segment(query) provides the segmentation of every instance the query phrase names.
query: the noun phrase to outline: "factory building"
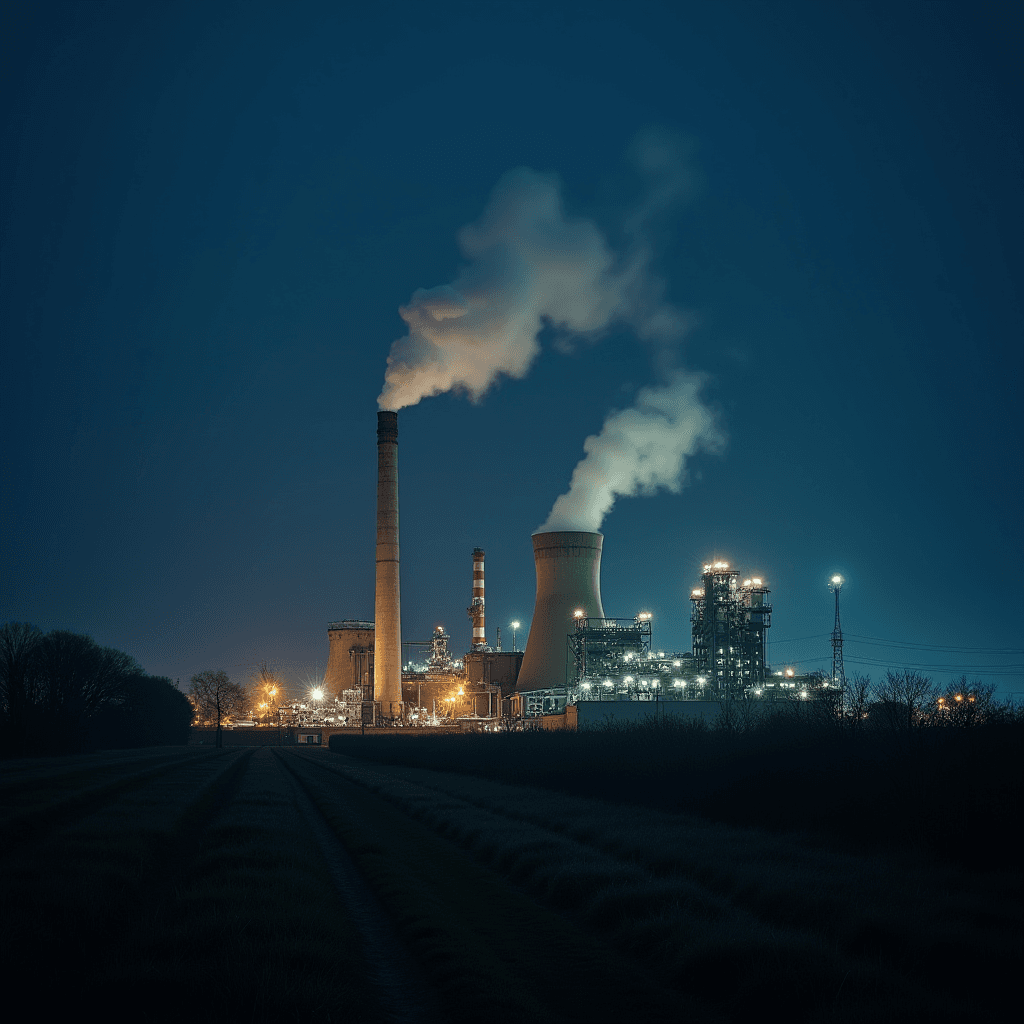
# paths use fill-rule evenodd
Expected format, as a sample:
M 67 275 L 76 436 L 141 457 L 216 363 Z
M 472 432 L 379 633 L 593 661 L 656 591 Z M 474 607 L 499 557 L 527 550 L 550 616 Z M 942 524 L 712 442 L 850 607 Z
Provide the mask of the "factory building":
M 691 591 L 692 648 L 695 668 L 721 696 L 734 699 L 743 696 L 748 690 L 762 687 L 766 680 L 766 632 L 771 623 L 771 605 L 767 602 L 768 589 L 759 577 L 740 579 L 741 574 L 724 561 L 705 564 L 700 585 Z
M 444 627 L 435 627 L 426 663 L 402 671 L 402 648 L 421 645 L 401 640 L 398 509 L 398 416 L 393 411 L 378 412 L 375 622 L 345 619 L 328 625 L 329 655 L 324 690 L 363 723 L 399 725 L 440 724 L 458 719 L 537 718 L 595 702 L 712 702 L 810 695 L 821 680 L 768 671 L 765 638 L 771 622 L 770 592 L 759 577 L 744 578 L 725 562 L 705 563 L 700 585 L 690 591 L 692 654 L 654 650 L 651 616 L 643 612 L 630 619 L 605 617 L 599 580 L 604 535 L 586 531 L 543 532 L 532 535 L 537 585 L 534 612 L 525 652 L 502 651 L 499 628 L 494 648 L 487 644 L 485 610 L 485 552 L 473 548 L 469 646 L 462 663 L 452 660 Z

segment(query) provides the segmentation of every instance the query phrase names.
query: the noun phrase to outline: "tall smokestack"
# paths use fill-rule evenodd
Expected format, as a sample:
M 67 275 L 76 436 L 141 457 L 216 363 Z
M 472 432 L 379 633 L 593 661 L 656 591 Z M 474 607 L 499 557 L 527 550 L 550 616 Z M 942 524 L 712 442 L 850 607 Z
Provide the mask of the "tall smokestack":
M 484 568 L 484 551 L 478 547 L 473 549 L 473 577 L 471 606 L 467 610 L 469 616 L 472 621 L 472 649 L 482 649 L 486 647 L 485 628 Z
M 393 718 L 400 717 L 402 712 L 400 596 L 399 574 L 398 465 L 398 433 L 397 412 L 379 410 L 377 433 L 378 457 L 376 569 L 374 661 L 374 698 L 380 705 L 382 715 Z
M 589 532 L 549 532 L 533 534 L 537 585 L 535 607 L 525 654 L 515 689 L 519 692 L 565 686 L 567 681 L 567 636 L 574 630 L 575 613 L 582 610 L 584 617 L 604 618 L 600 592 L 600 568 L 603 534 Z

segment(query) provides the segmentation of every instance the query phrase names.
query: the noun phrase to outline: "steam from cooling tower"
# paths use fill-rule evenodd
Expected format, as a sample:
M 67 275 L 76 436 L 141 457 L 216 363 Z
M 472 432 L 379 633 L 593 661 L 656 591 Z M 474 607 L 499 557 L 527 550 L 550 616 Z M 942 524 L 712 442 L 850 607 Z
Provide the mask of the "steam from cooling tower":
M 391 346 L 379 408 L 395 411 L 429 397 L 456 389 L 477 402 L 499 377 L 524 378 L 539 352 L 538 334 L 548 325 L 562 338 L 597 336 L 613 322 L 628 324 L 640 338 L 661 342 L 681 335 L 686 318 L 662 299 L 664 284 L 650 273 L 651 250 L 646 233 L 648 223 L 686 190 L 689 178 L 677 139 L 652 130 L 639 138 L 632 149 L 633 162 L 648 183 L 644 199 L 622 226 L 628 241 L 621 252 L 615 252 L 594 222 L 565 214 L 558 177 L 525 168 L 512 169 L 499 180 L 480 219 L 458 231 L 458 245 L 467 262 L 452 284 L 418 290 L 399 311 L 409 331 Z
M 618 496 L 651 495 L 661 489 L 679 493 L 686 481 L 686 458 L 699 450 L 718 450 L 725 441 L 713 413 L 701 402 L 700 391 L 705 379 L 699 375 L 676 373 L 667 385 L 641 389 L 632 408 L 610 412 L 600 433 L 584 440 L 585 458 L 578 463 L 572 475 L 569 491 L 556 500 L 548 518 L 537 530 L 537 534 L 559 531 L 598 531 Z

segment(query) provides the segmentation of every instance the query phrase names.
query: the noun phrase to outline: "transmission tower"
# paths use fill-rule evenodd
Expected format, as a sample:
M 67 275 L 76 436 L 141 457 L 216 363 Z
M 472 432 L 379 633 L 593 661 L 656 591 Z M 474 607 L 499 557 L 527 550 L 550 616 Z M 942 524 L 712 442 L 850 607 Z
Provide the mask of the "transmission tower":
M 843 581 L 842 577 L 837 574 L 830 579 L 829 588 L 835 593 L 835 623 L 831 638 L 831 642 L 833 650 L 832 677 L 832 684 L 845 690 L 845 675 L 843 661 L 843 638 L 840 620 L 839 601 L 840 592 Z

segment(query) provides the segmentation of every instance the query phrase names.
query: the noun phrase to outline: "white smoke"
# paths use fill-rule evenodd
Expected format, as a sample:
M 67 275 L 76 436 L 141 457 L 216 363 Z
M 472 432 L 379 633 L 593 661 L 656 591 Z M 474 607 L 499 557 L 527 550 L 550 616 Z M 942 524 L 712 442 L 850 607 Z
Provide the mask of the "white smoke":
M 556 500 L 547 521 L 534 532 L 569 531 L 597 532 L 618 496 L 652 495 L 661 488 L 677 494 L 686 482 L 686 458 L 699 450 L 718 450 L 725 441 L 714 414 L 701 402 L 700 393 L 704 377 L 677 372 L 666 385 L 641 389 L 632 408 L 610 412 L 599 434 L 589 436 L 584 443 L 585 458 L 578 463 L 572 475 L 569 491 Z
M 629 324 L 642 338 L 657 339 L 677 335 L 682 328 L 681 314 L 663 301 L 663 284 L 649 274 L 650 249 L 642 232 L 652 210 L 665 206 L 662 195 L 674 173 L 665 169 L 670 160 L 650 160 L 657 147 L 640 144 L 632 156 L 651 187 L 624 227 L 630 241 L 622 253 L 614 252 L 597 226 L 590 220 L 565 216 L 557 177 L 521 167 L 506 173 L 499 181 L 480 220 L 461 229 L 456 237 L 467 263 L 452 284 L 417 290 L 399 313 L 408 325 L 408 334 L 394 342 L 387 360 L 384 388 L 377 401 L 382 409 L 395 410 L 418 403 L 422 398 L 461 389 L 477 402 L 501 374 L 514 378 L 525 377 L 539 351 L 538 333 L 551 324 L 562 336 L 596 336 L 614 320 Z
M 595 337 L 616 321 L 656 348 L 656 364 L 669 383 L 640 390 L 633 408 L 610 413 L 600 434 L 585 439 L 586 456 L 574 470 L 569 492 L 558 498 L 547 521 L 539 530 L 597 531 L 617 496 L 652 494 L 661 488 L 678 493 L 686 479 L 686 458 L 701 449 L 716 450 L 724 441 L 713 413 L 700 400 L 702 377 L 665 369 L 677 365 L 674 348 L 690 326 L 688 316 L 665 300 L 665 282 L 651 271 L 652 235 L 668 210 L 690 194 L 694 181 L 685 144 L 674 134 L 653 128 L 637 136 L 629 157 L 646 184 L 640 202 L 621 223 L 625 244 L 616 252 L 592 220 L 566 217 L 557 176 L 519 167 L 500 178 L 479 221 L 461 228 L 457 237 L 466 264 L 451 284 L 416 291 L 400 312 L 409 332 L 391 345 L 379 407 L 396 411 L 428 397 L 456 389 L 478 402 L 500 375 L 523 379 L 539 352 L 538 336 L 546 325 L 555 328 L 557 346 L 566 348 L 574 338 Z

